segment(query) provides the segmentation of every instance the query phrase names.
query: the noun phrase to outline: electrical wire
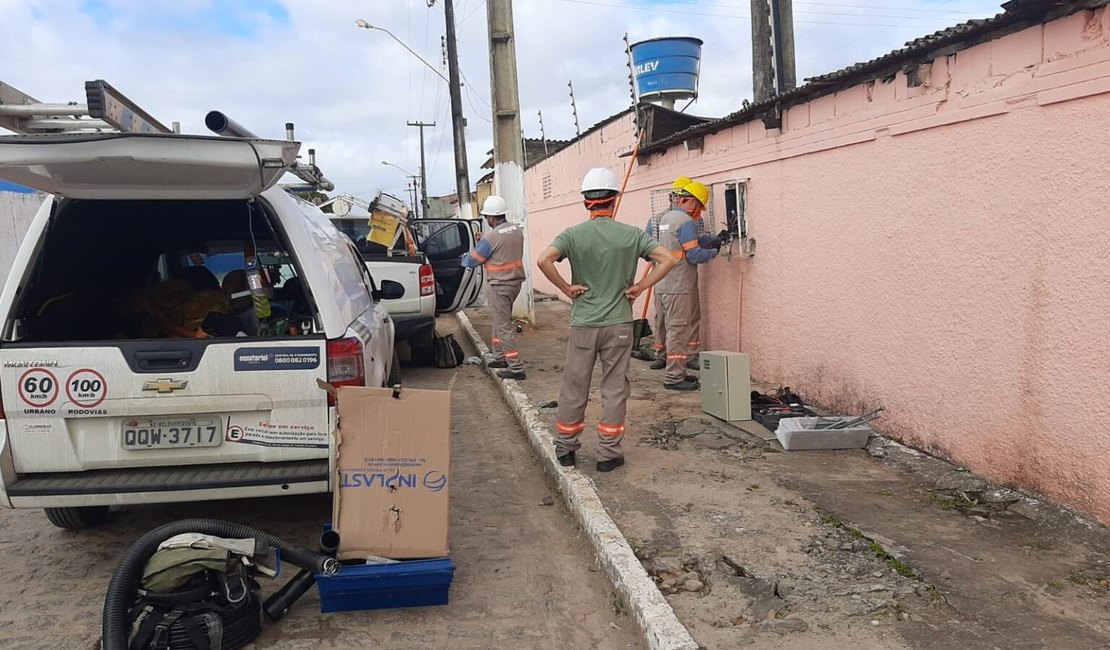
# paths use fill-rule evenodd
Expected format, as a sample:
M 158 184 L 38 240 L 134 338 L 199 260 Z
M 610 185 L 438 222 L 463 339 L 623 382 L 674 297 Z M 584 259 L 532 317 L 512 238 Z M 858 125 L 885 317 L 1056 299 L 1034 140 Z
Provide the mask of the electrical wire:
M 845 43 L 843 42 L 825 49 L 798 61 L 799 64 L 811 61 L 824 55 L 836 50 L 840 50 L 862 42 L 871 38 L 882 32 L 884 30 L 874 30 L 865 34 L 854 40 Z M 946 0 L 937 7 L 949 5 L 956 0 Z M 903 26 L 904 22 L 900 23 L 896 23 L 893 27 Z
M 466 15 L 460 23 L 460 25 L 465 23 L 474 15 L 481 9 L 486 6 L 485 0 L 482 0 L 479 4 Z
M 610 8 L 684 15 L 695 15 L 713 17 L 750 19 L 750 13 L 712 13 L 681 9 L 667 9 L 651 6 L 601 2 L 596 0 L 557 0 L 561 2 Z M 874 27 L 893 27 L 900 26 L 908 20 L 920 19 L 926 21 L 926 17 L 919 18 L 903 18 L 901 22 L 891 23 L 832 21 L 826 21 L 795 19 L 795 24 L 834 25 Z M 894 16 L 885 16 L 890 18 Z

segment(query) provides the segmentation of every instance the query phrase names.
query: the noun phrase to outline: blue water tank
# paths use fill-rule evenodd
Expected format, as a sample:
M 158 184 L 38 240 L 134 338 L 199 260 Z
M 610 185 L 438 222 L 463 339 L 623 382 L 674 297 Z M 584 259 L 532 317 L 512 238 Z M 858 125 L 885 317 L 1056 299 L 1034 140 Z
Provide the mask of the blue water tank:
M 657 100 L 691 99 L 697 96 L 702 40 L 694 37 L 662 37 L 637 42 L 630 46 L 634 72 L 639 98 L 646 101 Z

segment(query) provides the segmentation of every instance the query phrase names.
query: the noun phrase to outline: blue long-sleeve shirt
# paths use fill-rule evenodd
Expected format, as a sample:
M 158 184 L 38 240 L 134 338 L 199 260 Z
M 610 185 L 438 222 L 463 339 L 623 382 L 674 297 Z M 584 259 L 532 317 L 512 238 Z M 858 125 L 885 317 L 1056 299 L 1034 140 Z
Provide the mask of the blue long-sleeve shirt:
M 488 239 L 483 239 L 478 242 L 473 251 L 466 254 L 461 261 L 462 266 L 469 268 L 480 266 L 485 263 L 493 252 L 493 248 Z

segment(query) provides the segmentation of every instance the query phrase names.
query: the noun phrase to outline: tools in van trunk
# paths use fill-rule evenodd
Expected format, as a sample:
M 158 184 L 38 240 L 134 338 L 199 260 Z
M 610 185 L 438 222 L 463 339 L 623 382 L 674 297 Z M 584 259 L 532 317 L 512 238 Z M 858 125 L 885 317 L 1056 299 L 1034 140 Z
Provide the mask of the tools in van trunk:
M 263 273 L 257 254 L 255 243 L 252 241 L 244 243 L 244 260 L 247 279 L 255 314 L 260 321 L 268 320 L 272 313 Z

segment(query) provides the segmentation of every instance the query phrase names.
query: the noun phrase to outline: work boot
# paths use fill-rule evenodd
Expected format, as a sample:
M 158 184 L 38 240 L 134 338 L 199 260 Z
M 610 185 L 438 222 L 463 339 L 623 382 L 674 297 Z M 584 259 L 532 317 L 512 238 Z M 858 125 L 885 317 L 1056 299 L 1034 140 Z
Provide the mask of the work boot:
M 596 465 L 597 472 L 609 472 L 618 467 L 623 466 L 625 462 L 623 457 L 608 460 L 598 461 Z
M 504 359 L 498 359 L 488 363 L 486 367 L 496 369 L 508 368 L 508 362 Z
M 687 360 L 686 364 L 686 368 L 692 370 L 700 370 L 700 360 L 698 356 L 693 356 Z
M 517 372 L 510 370 L 502 370 L 497 373 L 498 378 L 505 379 L 522 380 L 526 379 L 526 375 L 525 371 Z
M 632 358 L 640 360 L 650 361 L 655 358 L 653 354 L 644 350 L 640 348 L 634 348 L 630 354 Z
M 662 384 L 665 389 L 680 391 L 694 391 L 700 389 L 700 384 L 697 378 L 689 376 L 687 376 L 681 382 L 670 384 L 666 383 Z
M 558 459 L 560 465 L 564 467 L 572 467 L 576 465 L 576 451 L 570 451 L 563 455 L 557 456 L 557 461 Z
M 667 362 L 665 358 L 660 357 L 655 359 L 651 364 L 649 369 L 657 370 L 666 369 Z

